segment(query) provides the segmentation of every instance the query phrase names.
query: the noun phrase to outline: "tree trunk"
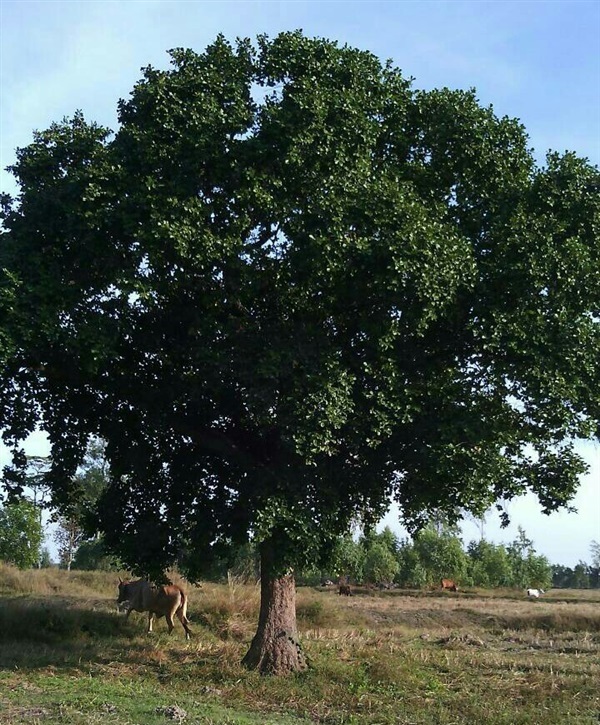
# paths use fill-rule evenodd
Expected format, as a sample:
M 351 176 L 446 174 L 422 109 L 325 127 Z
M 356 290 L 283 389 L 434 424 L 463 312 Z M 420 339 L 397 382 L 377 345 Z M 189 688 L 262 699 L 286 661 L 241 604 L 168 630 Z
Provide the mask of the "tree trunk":
M 272 674 L 279 675 L 304 670 L 307 666 L 306 658 L 299 642 L 296 623 L 296 600 L 295 580 L 292 573 L 277 577 L 272 574 L 272 541 L 261 545 L 261 601 L 258 627 L 249 649 L 241 663 L 249 669 L 258 669 L 261 674 Z

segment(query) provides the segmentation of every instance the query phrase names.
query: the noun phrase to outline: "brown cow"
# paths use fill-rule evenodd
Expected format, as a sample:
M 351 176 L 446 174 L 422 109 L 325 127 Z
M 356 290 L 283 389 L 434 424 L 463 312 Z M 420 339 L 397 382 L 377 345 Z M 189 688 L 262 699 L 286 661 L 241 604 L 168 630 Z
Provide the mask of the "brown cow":
M 154 586 L 149 582 L 144 580 L 130 581 L 124 581 L 120 580 L 119 585 L 118 604 L 126 603 L 127 608 L 126 619 L 128 618 L 132 610 L 140 612 L 148 612 L 148 633 L 152 633 L 152 627 L 154 616 L 165 616 L 170 634 L 174 628 L 173 618 L 176 614 L 184 629 L 186 634 L 186 639 L 190 639 L 191 632 L 187 616 L 187 597 L 182 588 L 177 585 L 168 585 Z
M 339 590 L 338 595 L 352 596 L 352 593 L 349 585 L 340 583 L 339 586 Z
M 458 587 L 456 583 L 452 580 L 450 579 L 442 579 L 441 582 L 441 589 L 444 590 L 448 589 L 447 590 L 456 592 L 458 591 Z

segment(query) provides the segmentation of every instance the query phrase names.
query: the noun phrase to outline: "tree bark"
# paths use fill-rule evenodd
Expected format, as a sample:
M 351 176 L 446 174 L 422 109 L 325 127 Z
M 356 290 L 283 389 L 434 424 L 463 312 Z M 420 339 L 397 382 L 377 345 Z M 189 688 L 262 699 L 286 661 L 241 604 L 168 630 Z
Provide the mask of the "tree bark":
M 283 576 L 275 576 L 272 572 L 272 541 L 261 545 L 261 601 L 258 628 L 248 651 L 241 663 L 249 669 L 258 669 L 261 674 L 281 675 L 306 669 L 307 665 L 306 659 L 298 638 L 296 619 L 296 592 L 294 575 L 290 573 Z

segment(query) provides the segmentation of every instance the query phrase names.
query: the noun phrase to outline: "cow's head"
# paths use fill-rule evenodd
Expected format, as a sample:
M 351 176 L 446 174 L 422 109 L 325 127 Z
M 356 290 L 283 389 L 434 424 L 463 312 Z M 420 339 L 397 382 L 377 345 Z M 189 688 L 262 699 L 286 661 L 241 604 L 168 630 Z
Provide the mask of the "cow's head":
M 129 588 L 129 582 L 119 579 L 118 590 L 118 596 L 117 603 L 121 603 L 126 601 L 130 598 L 128 590 Z

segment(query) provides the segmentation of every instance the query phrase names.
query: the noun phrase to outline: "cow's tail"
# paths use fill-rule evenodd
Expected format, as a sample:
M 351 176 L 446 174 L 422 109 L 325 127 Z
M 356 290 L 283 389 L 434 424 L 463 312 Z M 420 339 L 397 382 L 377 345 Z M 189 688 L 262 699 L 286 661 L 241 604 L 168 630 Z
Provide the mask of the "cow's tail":
M 187 620 L 187 614 L 188 598 L 183 589 L 180 589 L 180 593 L 181 601 L 178 610 L 181 614 L 183 618 Z

